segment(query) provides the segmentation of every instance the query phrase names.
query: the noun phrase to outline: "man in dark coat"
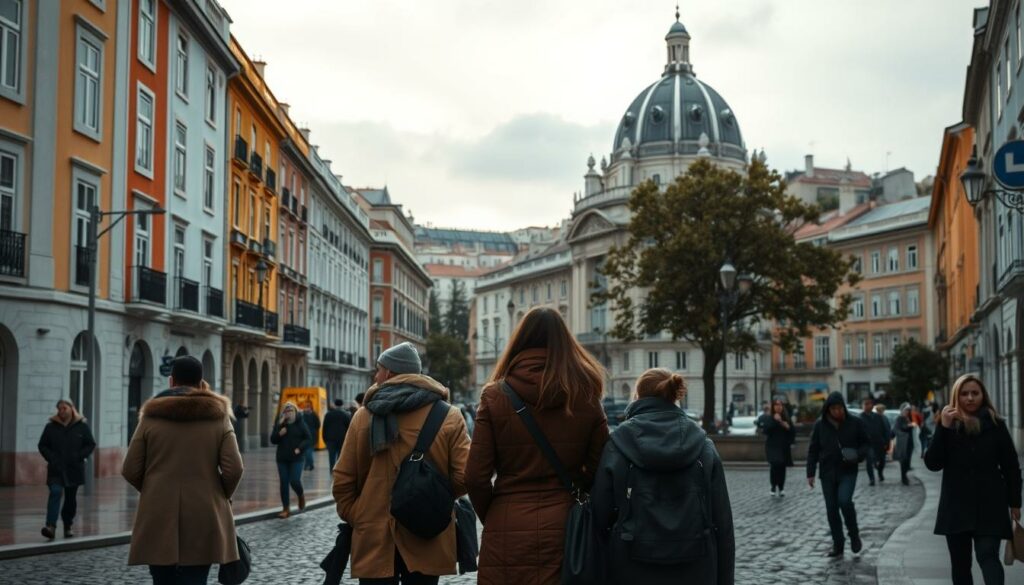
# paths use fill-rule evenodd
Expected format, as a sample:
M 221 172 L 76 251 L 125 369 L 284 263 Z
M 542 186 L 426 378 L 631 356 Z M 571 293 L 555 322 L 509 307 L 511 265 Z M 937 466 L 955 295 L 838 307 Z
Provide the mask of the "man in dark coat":
M 328 450 L 330 470 L 333 469 L 340 453 L 351 421 L 351 415 L 343 408 L 344 402 L 337 398 L 324 417 L 322 427 L 323 439 Z
M 246 429 L 245 420 L 249 417 L 250 409 L 241 401 L 233 406 L 233 418 L 232 423 L 241 452 L 245 452 L 245 435 Z
M 79 414 L 70 400 L 62 399 L 57 402 L 57 414 L 51 417 L 44 429 L 38 445 L 38 449 L 47 462 L 47 483 L 49 490 L 46 520 L 41 534 L 51 540 L 55 537 L 57 516 L 59 511 L 64 525 L 64 537 L 74 537 L 72 526 L 77 510 L 77 488 L 84 483 L 85 473 L 85 461 L 94 451 L 96 444 L 90 429 L 84 417 Z M 60 506 L 62 493 L 64 498 L 63 507 Z
M 862 422 L 848 413 L 843 396 L 838 392 L 832 392 L 828 397 L 823 408 L 821 418 L 815 422 L 810 441 L 807 459 L 807 480 L 810 487 L 814 489 L 816 469 L 820 478 L 833 544 L 828 556 L 837 557 L 843 554 L 845 539 L 842 532 L 843 524 L 840 519 L 840 510 L 850 538 L 852 552 L 859 553 L 862 548 L 853 497 L 860 461 L 864 458 L 869 447 L 869 439 Z M 853 450 L 855 454 L 851 461 L 843 456 L 844 450 Z
M 311 435 L 311 440 L 304 454 L 305 470 L 314 470 L 314 453 L 319 442 L 321 422 L 316 412 L 312 409 L 312 405 L 307 402 L 304 409 L 301 417 Z
M 870 443 L 865 462 L 870 486 L 876 485 L 875 474 L 877 469 L 879 480 L 884 481 L 882 470 L 886 453 L 886 449 L 889 439 L 889 434 L 887 422 L 884 417 L 874 411 L 874 399 L 869 396 L 862 401 L 863 410 L 859 417 L 863 423 Z

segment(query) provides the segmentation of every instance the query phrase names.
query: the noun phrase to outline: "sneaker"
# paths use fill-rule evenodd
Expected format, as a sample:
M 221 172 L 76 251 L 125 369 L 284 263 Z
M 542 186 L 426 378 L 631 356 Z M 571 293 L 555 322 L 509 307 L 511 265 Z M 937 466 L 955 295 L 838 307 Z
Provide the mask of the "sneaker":
M 777 496 L 778 495 L 780 497 L 784 497 L 784 490 L 780 489 L 779 488 Z
M 851 551 L 855 554 L 859 554 L 863 547 L 863 544 L 858 534 L 855 536 L 851 536 Z
M 770 496 L 774 497 L 777 495 L 776 492 L 776 488 L 772 487 L 770 491 Z
M 843 551 L 844 545 L 840 543 L 841 544 L 833 544 L 833 545 L 827 555 L 828 557 L 832 558 L 839 557 L 843 555 Z
M 72 527 L 71 525 L 65 525 L 64 530 L 64 537 L 67 538 L 71 538 L 75 536 L 73 532 Z
M 55 526 L 46 525 L 41 529 L 41 534 L 46 538 L 51 540 L 55 538 Z

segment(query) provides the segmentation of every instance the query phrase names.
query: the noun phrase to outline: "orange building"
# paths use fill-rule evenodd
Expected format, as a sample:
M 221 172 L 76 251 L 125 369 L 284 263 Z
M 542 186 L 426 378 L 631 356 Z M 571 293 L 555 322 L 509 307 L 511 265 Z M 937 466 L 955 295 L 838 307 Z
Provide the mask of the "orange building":
M 937 174 L 934 184 L 928 225 L 935 243 L 936 281 L 937 302 L 936 311 L 936 348 L 948 356 L 953 377 L 977 369 L 977 364 L 971 362 L 975 357 L 977 324 L 970 320 L 978 305 L 979 268 L 978 263 L 978 228 L 974 213 L 965 196 L 960 178 L 972 153 L 975 132 L 967 123 L 959 123 L 945 129 Z

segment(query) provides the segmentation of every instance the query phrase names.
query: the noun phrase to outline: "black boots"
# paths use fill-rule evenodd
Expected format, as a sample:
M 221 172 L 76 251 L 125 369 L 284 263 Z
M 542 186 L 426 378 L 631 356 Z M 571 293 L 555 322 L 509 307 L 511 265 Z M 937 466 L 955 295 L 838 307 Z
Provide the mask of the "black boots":
M 854 554 L 858 553 L 863 549 L 863 544 L 858 534 L 851 536 L 851 549 Z

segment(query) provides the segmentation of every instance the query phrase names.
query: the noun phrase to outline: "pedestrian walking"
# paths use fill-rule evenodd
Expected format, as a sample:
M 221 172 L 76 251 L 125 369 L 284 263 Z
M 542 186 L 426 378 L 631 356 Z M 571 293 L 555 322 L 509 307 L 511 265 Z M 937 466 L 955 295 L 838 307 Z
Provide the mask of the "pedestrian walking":
M 242 400 L 234 405 L 232 412 L 233 416 L 232 423 L 240 451 L 244 453 L 246 449 L 245 440 L 246 419 L 249 417 L 249 409 Z
M 923 424 L 920 430 L 921 455 L 922 459 L 930 444 L 931 440 L 934 436 L 940 415 L 940 410 L 937 404 L 933 402 L 928 404 L 927 408 L 923 411 Z
M 893 429 L 896 443 L 894 453 L 894 458 L 900 463 L 901 477 L 901 482 L 905 485 L 909 485 L 908 473 L 911 459 L 914 447 L 913 434 L 913 430 L 916 425 L 913 421 L 911 405 L 908 403 L 903 403 L 900 407 L 900 414 L 896 419 Z
M 870 486 L 876 486 L 876 470 L 879 481 L 884 481 L 883 471 L 890 434 L 889 428 L 884 416 L 876 412 L 874 408 L 874 399 L 870 395 L 862 400 L 862 410 L 860 418 L 864 425 L 869 441 L 869 447 L 866 454 L 865 464 Z
M 314 411 L 310 402 L 307 402 L 302 413 L 302 420 L 311 434 L 311 440 L 304 452 L 304 470 L 312 470 L 315 468 L 314 463 L 314 455 L 319 443 L 320 436 L 321 422 L 318 414 Z
M 762 416 L 763 420 L 762 424 L 763 432 L 766 437 L 765 444 L 766 458 L 770 468 L 771 497 L 783 497 L 786 478 L 786 468 L 793 465 L 791 446 L 795 440 L 795 428 L 788 416 L 786 407 L 780 399 L 774 399 L 771 404 L 769 414 Z
M 408 343 L 401 343 L 383 352 L 378 359 L 373 386 L 366 391 L 363 405 L 354 416 L 338 462 L 333 471 L 333 493 L 339 517 L 352 525 L 351 575 L 363 585 L 390 584 L 435 585 L 441 575 L 456 574 L 456 526 L 454 521 L 436 537 L 427 539 L 416 536 L 389 514 L 394 483 L 400 466 L 412 453 L 420 432 L 436 404 L 449 399 L 449 389 L 423 373 L 417 348 Z M 450 484 L 453 500 L 465 494 L 464 472 L 469 449 L 469 440 L 463 416 L 458 409 L 446 405 L 447 413 L 425 457 Z
M 298 511 L 304 511 L 306 503 L 301 478 L 303 470 L 304 454 L 312 441 L 312 435 L 298 413 L 298 409 L 294 402 L 288 401 L 284 406 L 270 434 L 270 442 L 276 445 L 276 461 L 278 470 L 282 511 L 277 516 L 283 519 L 290 517 L 290 489 L 295 491 L 298 501 Z
M 607 537 L 607 573 L 610 585 L 641 583 L 648 585 L 685 583 L 699 585 L 733 585 L 735 569 L 735 547 L 732 512 L 722 463 L 713 444 L 702 429 L 688 418 L 678 405 L 687 392 L 684 378 L 662 367 L 644 371 L 635 384 L 635 400 L 626 409 L 624 422 L 613 431 L 603 451 L 591 496 L 595 523 L 599 532 Z M 780 426 L 786 422 L 780 415 L 770 423 Z
M 330 469 L 333 469 L 340 453 L 353 416 L 344 408 L 344 401 L 337 399 L 329 406 L 329 410 L 324 416 L 322 428 L 323 439 L 328 451 Z
M 242 477 L 243 464 L 231 422 L 231 405 L 228 399 L 211 391 L 204 381 L 202 363 L 191 355 L 173 359 L 169 390 L 162 392 L 142 405 L 139 424 L 131 440 L 122 468 L 122 475 L 140 494 L 133 526 L 128 565 L 147 565 L 155 585 L 179 585 L 205 584 L 212 564 L 225 564 L 239 559 L 230 499 Z
M 942 471 L 942 483 L 934 533 L 946 537 L 951 564 L 953 585 L 972 585 L 972 545 L 986 585 L 1003 585 L 1005 575 L 999 560 L 1000 541 L 1012 538 L 1011 520 L 1020 522 L 1022 497 L 1022 479 L 1018 456 L 1004 419 L 998 414 L 982 381 L 971 373 L 957 379 L 952 388 L 949 404 L 942 409 L 936 433 L 924 458 L 925 464 L 932 471 Z
M 886 408 L 884 404 L 877 402 L 874 408 L 875 412 L 881 417 L 883 431 L 882 450 L 878 455 L 876 462 L 876 466 L 878 473 L 878 478 L 879 482 L 885 482 L 884 471 L 892 449 L 892 439 L 893 435 L 892 428 L 888 418 L 884 415 Z
M 813 427 L 807 458 L 807 480 L 810 487 L 814 489 L 816 469 L 820 478 L 833 545 L 828 553 L 829 557 L 843 556 L 845 542 L 842 529 L 845 522 L 853 553 L 860 553 L 862 546 L 853 498 L 860 461 L 864 458 L 869 447 L 869 440 L 863 424 L 858 418 L 849 415 L 842 393 L 832 392 L 827 398 L 820 418 Z
M 529 585 L 556 584 L 560 582 L 565 525 L 573 499 L 517 413 L 502 385 L 507 385 L 525 405 L 562 464 L 578 487 L 589 490 L 608 434 L 607 420 L 601 404 L 604 376 L 603 368 L 573 337 L 559 313 L 551 308 L 534 308 L 521 319 L 482 392 L 466 472 L 466 481 L 470 499 L 484 527 L 480 552 L 478 582 L 483 585 L 502 584 Z
M 77 510 L 77 490 L 85 481 L 85 461 L 94 451 L 96 444 L 86 420 L 76 409 L 74 404 L 68 399 L 62 399 L 57 402 L 57 413 L 51 417 L 44 428 L 38 444 L 38 449 L 47 463 L 47 476 L 46 481 L 48 489 L 47 512 L 44 526 L 41 532 L 43 536 L 49 539 L 55 538 L 58 512 L 63 523 L 65 539 L 74 536 L 73 525 Z

